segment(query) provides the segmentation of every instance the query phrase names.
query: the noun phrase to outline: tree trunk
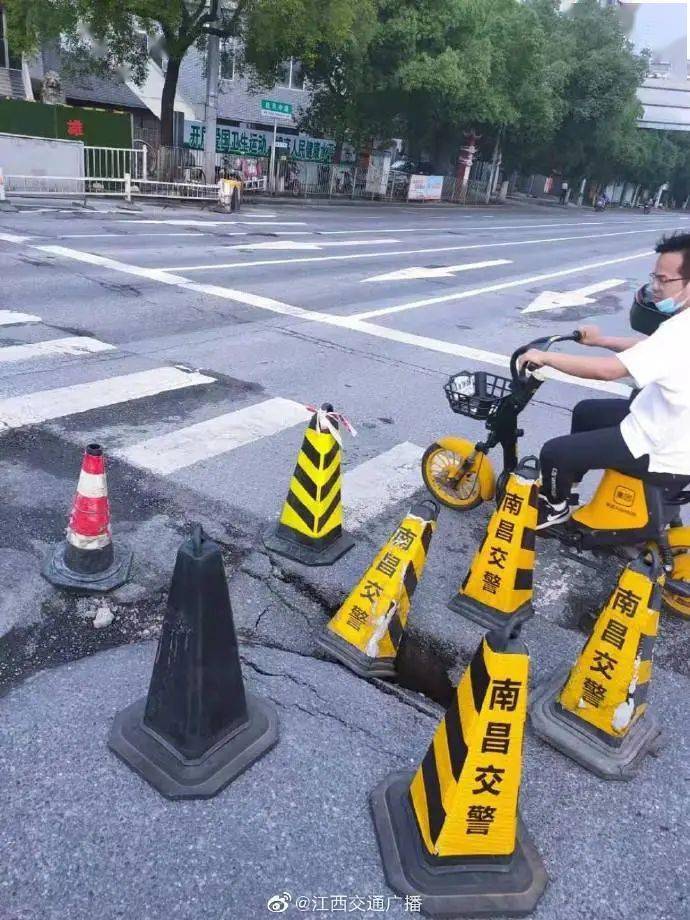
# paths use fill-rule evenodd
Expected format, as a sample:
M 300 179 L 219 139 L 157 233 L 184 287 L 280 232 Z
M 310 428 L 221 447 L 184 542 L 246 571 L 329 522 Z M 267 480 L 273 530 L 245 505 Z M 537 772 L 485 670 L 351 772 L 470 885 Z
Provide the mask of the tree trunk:
M 168 58 L 161 100 L 161 146 L 173 146 L 174 108 L 176 91 L 181 63 L 181 59 Z

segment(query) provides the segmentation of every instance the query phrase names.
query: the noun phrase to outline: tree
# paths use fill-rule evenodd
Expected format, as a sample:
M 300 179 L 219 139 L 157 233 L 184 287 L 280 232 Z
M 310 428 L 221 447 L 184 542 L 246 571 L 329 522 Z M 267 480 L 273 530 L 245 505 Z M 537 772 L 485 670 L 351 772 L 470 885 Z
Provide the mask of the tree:
M 555 172 L 573 179 L 593 175 L 605 182 L 615 178 L 625 163 L 636 160 L 638 141 L 637 119 L 642 112 L 635 93 L 647 73 L 648 61 L 645 56 L 636 54 L 626 36 L 616 9 L 599 7 L 597 0 L 580 0 L 566 13 L 559 13 L 557 3 L 546 0 L 527 0 L 527 5 L 537 16 L 548 36 L 551 61 L 556 62 L 561 81 L 560 114 L 556 130 L 540 138 L 534 138 L 529 149 L 525 149 L 524 139 L 518 138 L 511 151 L 512 158 L 524 167 L 537 168 L 546 173 Z
M 323 56 L 310 76 L 318 88 L 309 118 L 310 126 L 340 138 L 357 141 L 369 137 L 407 136 L 413 158 L 428 150 L 438 171 L 448 172 L 465 130 L 473 127 L 494 134 L 503 126 L 549 125 L 557 113 L 553 81 L 544 74 L 546 62 L 546 37 L 535 13 L 517 0 L 377 0 L 376 20 L 366 41 L 356 40 L 335 56 Z
M 131 68 L 135 81 L 141 82 L 146 74 L 147 56 L 137 35 L 142 29 L 158 43 L 167 60 L 161 104 L 161 140 L 164 145 L 172 145 L 174 102 L 181 64 L 188 50 L 195 44 L 203 44 L 209 33 L 241 39 L 249 66 L 255 62 L 257 74 L 265 76 L 275 75 L 282 60 L 290 56 L 303 57 L 314 66 L 322 46 L 334 48 L 348 40 L 358 18 L 367 13 L 371 0 L 287 0 L 5 0 L 13 47 L 30 54 L 44 42 L 60 38 L 87 68 L 104 71 L 123 66 Z

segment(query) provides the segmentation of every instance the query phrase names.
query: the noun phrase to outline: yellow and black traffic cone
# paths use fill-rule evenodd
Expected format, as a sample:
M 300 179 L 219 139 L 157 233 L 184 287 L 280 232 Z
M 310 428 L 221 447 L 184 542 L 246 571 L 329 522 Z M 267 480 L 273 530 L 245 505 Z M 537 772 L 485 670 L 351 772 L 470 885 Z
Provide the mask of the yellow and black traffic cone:
M 108 739 L 109 748 L 168 799 L 211 798 L 270 750 L 278 741 L 278 720 L 274 704 L 245 691 L 226 578 L 220 548 L 197 527 L 191 539 L 184 542 L 178 552 L 147 698 L 135 702 L 116 715 Z
M 628 780 L 635 775 L 646 753 L 656 753 L 660 746 L 661 732 L 657 722 L 646 706 L 652 667 L 652 655 L 657 632 L 661 600 L 663 567 L 658 559 L 651 557 L 649 561 L 641 558 L 629 564 L 621 574 L 615 589 L 599 615 L 591 635 L 572 669 L 562 668 L 535 688 L 530 709 L 531 723 L 536 733 L 556 748 L 601 777 L 608 779 Z
M 344 418 L 334 413 L 332 404 L 324 404 L 313 416 L 306 430 L 289 489 L 278 524 L 263 537 L 267 549 L 306 565 L 330 565 L 352 548 L 355 541 L 342 530 L 341 459 L 342 450 L 339 432 L 339 421 Z
M 440 509 L 435 501 L 427 499 L 414 506 L 375 558 L 372 564 L 317 640 L 318 644 L 330 655 L 362 677 L 393 678 L 396 674 L 395 662 L 407 623 L 413 594 L 424 569 L 430 544 Z
M 521 624 L 532 614 L 527 609 L 502 628 L 487 633 L 457 687 L 456 694 L 417 772 L 404 771 L 393 773 L 374 789 L 370 801 L 386 878 L 393 889 L 403 895 L 421 895 L 423 913 L 432 916 L 489 916 L 527 914 L 535 907 L 548 881 L 543 864 L 518 814 L 524 724 L 526 718 L 529 663 L 528 650 L 519 637 Z
M 532 605 L 538 494 L 540 485 L 538 463 L 534 457 L 524 459 L 509 477 L 500 504 L 490 519 L 484 539 L 473 559 L 469 570 L 461 586 L 448 604 L 451 609 L 488 628 L 499 627 Z

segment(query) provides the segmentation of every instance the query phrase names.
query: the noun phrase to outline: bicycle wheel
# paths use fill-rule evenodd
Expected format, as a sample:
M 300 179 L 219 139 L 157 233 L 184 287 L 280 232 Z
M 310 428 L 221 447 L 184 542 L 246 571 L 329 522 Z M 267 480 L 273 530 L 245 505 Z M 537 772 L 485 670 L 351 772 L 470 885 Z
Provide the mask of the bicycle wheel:
M 471 510 L 483 502 L 479 470 L 485 458 L 483 454 L 477 454 L 472 463 L 457 481 L 457 478 L 465 461 L 473 449 L 468 444 L 468 451 L 465 455 L 435 442 L 426 451 L 422 459 L 422 473 L 425 484 L 432 495 L 445 506 L 457 510 Z

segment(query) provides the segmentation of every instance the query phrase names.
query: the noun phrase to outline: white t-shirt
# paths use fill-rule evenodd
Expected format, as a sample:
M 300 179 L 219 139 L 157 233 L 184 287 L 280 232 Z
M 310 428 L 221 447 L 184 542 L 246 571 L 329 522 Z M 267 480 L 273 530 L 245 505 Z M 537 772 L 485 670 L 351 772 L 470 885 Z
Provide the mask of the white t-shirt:
M 635 459 L 649 453 L 649 471 L 690 475 L 690 307 L 662 323 L 651 336 L 617 355 L 641 390 L 631 405 L 630 413 L 621 424 L 621 434 Z

